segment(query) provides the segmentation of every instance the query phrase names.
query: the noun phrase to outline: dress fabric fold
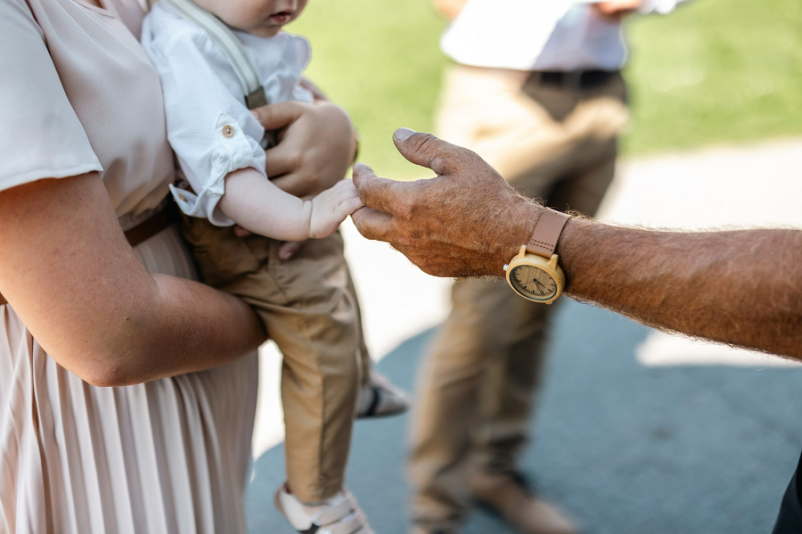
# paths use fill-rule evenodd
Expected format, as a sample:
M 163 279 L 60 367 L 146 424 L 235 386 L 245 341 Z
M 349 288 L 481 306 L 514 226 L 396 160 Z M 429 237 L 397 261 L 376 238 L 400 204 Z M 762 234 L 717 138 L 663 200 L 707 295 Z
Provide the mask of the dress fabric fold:
M 258 376 L 256 354 L 208 371 L 188 374 L 134 386 L 103 388 L 93 387 L 56 363 L 34 340 L 10 305 L 0 306 L 0 444 L 3 461 L 0 465 L 0 532 L 27 533 L 189 533 L 245 532 L 243 500 L 251 458 L 251 440 Z M 150 271 L 192 278 L 193 269 L 176 229 L 168 229 L 135 249 Z

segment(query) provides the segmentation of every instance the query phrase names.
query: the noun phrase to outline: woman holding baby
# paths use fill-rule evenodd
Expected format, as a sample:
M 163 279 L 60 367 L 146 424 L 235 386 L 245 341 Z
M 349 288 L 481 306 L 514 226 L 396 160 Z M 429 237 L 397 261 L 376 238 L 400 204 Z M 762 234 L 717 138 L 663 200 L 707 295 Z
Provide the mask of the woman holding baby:
M 166 137 L 160 81 L 136 39 L 146 9 L 135 0 L 0 0 L 0 116 L 5 127 L 0 133 L 0 347 L 0 532 L 244 532 L 243 502 L 256 397 L 256 349 L 266 336 L 254 313 L 243 301 L 196 282 L 193 265 L 179 236 L 164 213 L 169 184 L 174 182 L 174 162 Z M 348 117 L 335 106 L 292 103 L 261 109 L 261 121 L 267 129 L 290 125 L 283 143 L 267 158 L 268 173 L 289 175 L 279 186 L 298 196 L 314 195 L 342 177 L 353 158 L 352 128 Z M 317 136 L 324 127 L 332 130 L 322 145 Z

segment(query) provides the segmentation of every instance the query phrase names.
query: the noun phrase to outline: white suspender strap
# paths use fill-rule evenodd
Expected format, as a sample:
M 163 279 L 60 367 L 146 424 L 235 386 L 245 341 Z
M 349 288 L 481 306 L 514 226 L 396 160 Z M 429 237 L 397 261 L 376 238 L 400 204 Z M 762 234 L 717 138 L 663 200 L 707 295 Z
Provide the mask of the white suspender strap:
M 237 38 L 225 24 L 190 0 L 161 0 L 185 18 L 191 21 L 207 32 L 213 41 L 217 44 L 229 61 L 239 79 L 244 91 L 246 104 L 250 110 L 267 104 L 265 93 L 255 69 L 249 61 L 241 44 Z

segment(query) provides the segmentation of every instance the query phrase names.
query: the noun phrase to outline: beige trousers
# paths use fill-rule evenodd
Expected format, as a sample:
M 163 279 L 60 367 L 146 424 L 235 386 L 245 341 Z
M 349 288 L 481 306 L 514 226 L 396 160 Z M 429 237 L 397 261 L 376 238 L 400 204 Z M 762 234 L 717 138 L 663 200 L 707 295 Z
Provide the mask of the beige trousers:
M 470 501 L 469 479 L 473 476 L 514 473 L 519 452 L 527 439 L 527 428 L 544 361 L 544 344 L 554 306 L 532 303 L 515 295 L 504 280 L 462 280 L 453 284 L 453 308 L 422 367 L 413 419 L 410 473 L 413 486 L 413 522 L 425 528 L 452 528 L 459 523 Z M 627 119 L 624 81 L 616 72 L 603 86 L 577 91 L 538 83 L 536 74 L 457 66 L 447 72 L 437 126 L 442 138 L 474 150 L 496 168 L 521 194 L 546 200 L 549 206 L 594 214 L 613 176 L 616 156 L 616 136 Z
M 203 280 L 211 285 L 245 300 L 256 312 L 283 354 L 281 389 L 286 429 L 285 452 L 288 483 L 292 491 L 304 502 L 315 502 L 331 497 L 342 488 L 348 456 L 361 374 L 366 378 L 370 371 L 370 359 L 363 339 L 359 307 L 348 267 L 343 254 L 343 242 L 339 232 L 325 239 L 310 240 L 290 261 L 278 261 L 277 253 L 282 242 L 256 235 L 242 239 L 234 236 L 232 228 L 215 227 L 204 219 L 183 217 L 182 231 L 191 248 Z

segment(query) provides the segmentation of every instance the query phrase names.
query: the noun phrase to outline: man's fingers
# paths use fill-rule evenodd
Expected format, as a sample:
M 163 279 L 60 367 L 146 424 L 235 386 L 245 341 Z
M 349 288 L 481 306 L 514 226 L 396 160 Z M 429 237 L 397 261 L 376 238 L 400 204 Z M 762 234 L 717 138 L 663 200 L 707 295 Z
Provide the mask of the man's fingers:
M 353 169 L 353 182 L 364 205 L 391 215 L 397 214 L 409 200 L 410 191 L 403 190 L 408 184 L 388 179 L 377 177 L 370 167 L 358 162 Z
M 353 169 L 352 175 L 354 184 L 358 190 L 360 187 L 360 183 L 368 182 L 372 179 L 377 177 L 375 173 L 371 167 L 364 163 L 359 162 L 354 164 Z
M 263 127 L 267 130 L 281 129 L 293 122 L 300 116 L 302 108 L 298 102 L 290 101 L 286 101 L 272 104 L 251 110 L 254 115 Z
M 362 207 L 351 215 L 357 229 L 365 238 L 373 240 L 387 241 L 392 225 L 392 216 L 368 207 Z
M 407 128 L 399 128 L 394 132 L 393 140 L 400 153 L 409 161 L 417 165 L 429 168 L 439 175 L 450 174 L 457 171 L 459 167 L 460 156 L 464 157 L 463 150 L 458 147 L 427 133 L 419 133 Z

